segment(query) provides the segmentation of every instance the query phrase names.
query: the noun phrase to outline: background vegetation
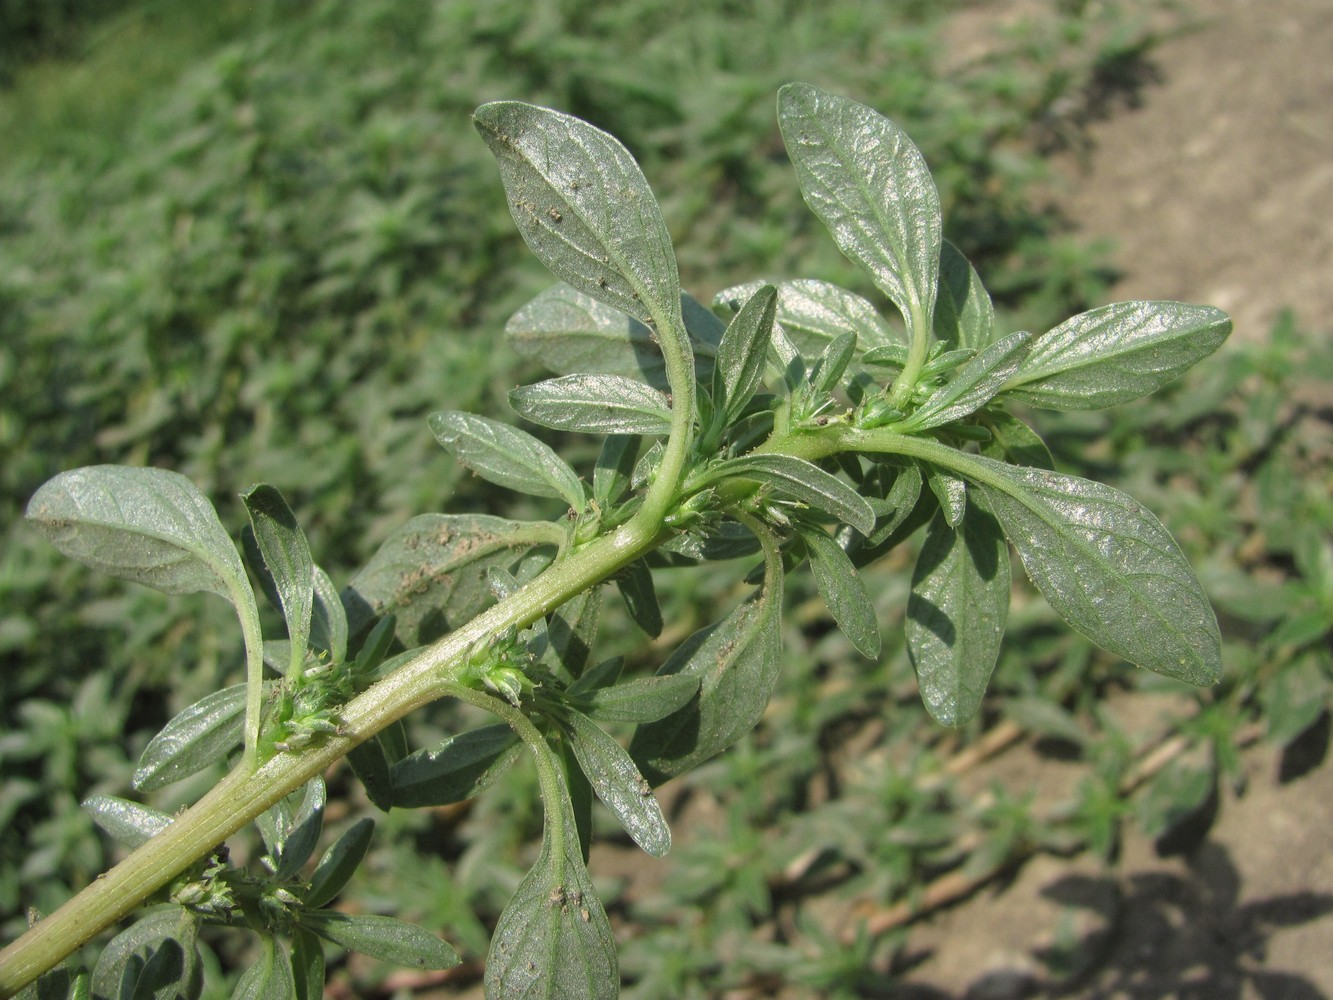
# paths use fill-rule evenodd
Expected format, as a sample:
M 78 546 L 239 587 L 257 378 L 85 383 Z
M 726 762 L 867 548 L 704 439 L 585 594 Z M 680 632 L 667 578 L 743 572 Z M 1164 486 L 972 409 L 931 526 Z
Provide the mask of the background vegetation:
M 235 528 L 245 519 L 232 497 L 256 480 L 278 484 L 294 507 L 320 561 L 340 583 L 404 519 L 423 510 L 515 509 L 454 469 L 423 426 L 430 408 L 503 412 L 502 391 L 531 374 L 501 340 L 507 315 L 550 280 L 522 246 L 469 113 L 485 99 L 518 98 L 571 111 L 618 135 L 642 162 L 674 235 L 685 285 L 699 298 L 756 275 L 824 277 L 875 297 L 803 208 L 777 135 L 772 103 L 779 84 L 798 78 L 853 96 L 895 118 L 923 149 L 940 185 L 948 235 L 977 263 L 1011 328 L 1039 329 L 1101 299 L 1107 276 L 1098 253 L 1046 204 L 1044 155 L 1077 142 L 1086 121 L 1139 84 L 1162 22 L 1133 0 L 1058 2 L 965 60 L 940 43 L 964 2 L 696 2 L 685 19 L 655 1 L 323 2 L 70 2 L 0 7 L 0 407 L 0 923 L 12 938 L 30 905 L 48 911 L 111 859 L 77 801 L 96 792 L 123 793 L 142 743 L 176 710 L 240 674 L 239 640 L 225 606 L 107 584 L 57 556 L 19 523 L 28 495 L 58 470 L 101 461 L 168 466 L 196 480 Z M 1123 822 L 1178 840 L 1239 774 L 1235 746 L 1262 736 L 1299 749 L 1327 740 L 1333 586 L 1329 416 L 1300 384 L 1333 375 L 1333 353 L 1285 323 L 1264 346 L 1234 345 L 1172 393 L 1127 411 L 1041 419 L 1061 467 L 1123 485 L 1163 517 L 1202 572 L 1228 636 L 1228 680 L 1201 695 L 1134 673 L 1066 634 L 1020 582 L 1006 650 L 982 721 L 954 733 L 926 721 L 900 640 L 874 664 L 860 660 L 800 592 L 783 688 L 760 732 L 674 788 L 678 846 L 664 863 L 620 863 L 612 846 L 601 860 L 631 996 L 685 997 L 738 986 L 874 996 L 901 953 L 902 901 L 926 902 L 988 877 L 1033 850 L 1114 852 Z M 520 875 L 539 820 L 531 778 L 518 773 L 471 807 L 383 818 L 372 865 L 348 904 L 420 919 L 478 960 L 492 920 Z M 1086 777 L 1059 810 L 1041 810 L 1017 788 L 963 796 L 959 774 L 1027 733 L 1081 762 Z M 659 582 L 672 639 L 700 626 L 728 581 L 667 574 Z M 888 640 L 905 604 L 907 559 L 874 578 Z M 1133 713 L 1093 709 L 1107 690 L 1142 699 Z M 442 709 L 415 720 L 423 739 L 456 724 Z M 384 970 L 349 968 L 357 996 Z

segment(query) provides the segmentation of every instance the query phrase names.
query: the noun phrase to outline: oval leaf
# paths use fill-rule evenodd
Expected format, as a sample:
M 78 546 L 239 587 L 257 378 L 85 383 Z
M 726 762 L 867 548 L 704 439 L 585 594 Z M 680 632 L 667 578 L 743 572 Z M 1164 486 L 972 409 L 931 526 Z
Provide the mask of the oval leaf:
M 781 618 L 783 567 L 776 540 L 765 531 L 760 537 L 764 545 L 764 579 L 760 588 L 728 617 L 695 633 L 678 647 L 658 671 L 659 675 L 685 675 L 699 678 L 699 695 L 674 714 L 638 728 L 628 750 L 653 785 L 693 768 L 728 747 L 758 723 L 772 693 L 782 661 Z
M 869 107 L 797 82 L 783 87 L 778 96 L 778 116 L 782 134 L 807 204 L 829 229 L 842 252 L 867 271 L 878 287 L 898 306 L 911 331 L 918 321 L 926 328 L 918 333 L 924 337 L 930 329 L 938 279 L 942 227 L 937 189 L 920 152 L 901 129 Z
M 1076 315 L 1037 340 L 1031 352 L 1005 389 L 1010 396 L 1035 406 L 1063 410 L 1093 409 L 1125 403 L 1156 391 L 1219 347 L 1231 331 L 1231 319 L 1218 309 L 1175 302 L 1119 302 Z
M 727 426 L 738 417 L 761 386 L 765 372 L 776 309 L 776 289 L 764 284 L 747 299 L 725 331 L 719 345 L 713 373 L 713 404 L 721 413 L 721 425 Z
M 529 247 L 555 275 L 581 291 L 642 321 L 660 320 L 659 336 L 675 338 L 675 352 L 687 361 L 691 357 L 681 314 L 679 275 L 671 241 L 659 207 L 637 163 L 616 138 L 573 116 L 517 102 L 492 102 L 477 109 L 473 121 L 498 162 L 512 216 Z
M 611 686 L 596 688 L 575 696 L 570 690 L 571 700 L 583 712 L 592 718 L 604 721 L 642 723 L 656 721 L 682 708 L 692 699 L 699 688 L 699 677 L 689 674 L 672 674 L 638 678 Z
M 933 519 L 915 566 L 907 609 L 906 630 L 908 649 L 917 677 L 922 698 L 930 714 L 943 725 L 960 726 L 976 715 L 998 657 L 1008 612 L 1011 585 L 1008 547 L 996 520 L 975 502 L 969 503 L 958 527 L 952 528 L 941 510 Z
M 855 648 L 866 657 L 876 658 L 880 652 L 881 638 L 873 604 L 865 584 L 850 558 L 838 543 L 817 526 L 802 531 L 816 585 L 834 620 Z
M 777 296 L 776 319 L 797 349 L 808 356 L 817 356 L 832 340 L 849 332 L 856 334 L 858 352 L 902 342 L 902 331 L 891 327 L 867 299 L 830 283 L 811 278 L 776 282 Z M 765 283 L 757 281 L 726 289 L 715 296 L 715 304 L 735 311 Z
M 368 563 L 353 577 L 343 595 L 353 632 L 358 631 L 373 617 L 396 615 L 398 635 L 409 649 L 424 645 L 472 617 L 492 601 L 487 575 L 493 566 L 511 570 L 526 552 L 550 539 L 550 525 L 539 522 L 521 522 L 485 515 L 454 515 L 428 514 L 414 517 L 385 541 Z
M 418 750 L 391 766 L 394 805 L 407 808 L 446 805 L 474 797 L 491 784 L 511 766 L 521 754 L 521 745 L 508 724 L 497 724 L 459 734 L 434 747 Z
M 1054 610 L 1070 625 L 1098 645 L 1146 669 L 1196 685 L 1212 684 L 1221 677 L 1221 640 L 1215 615 L 1196 576 L 1170 534 L 1151 513 L 1129 496 L 1099 483 L 1044 470 L 1017 468 L 978 456 L 969 457 L 985 478 L 977 477 L 993 512 L 1022 559 L 1028 573 Z
M 377 959 L 406 967 L 422 969 L 445 969 L 458 965 L 460 958 L 451 946 L 423 928 L 392 917 L 372 914 L 349 914 L 326 910 L 306 911 L 301 918 L 303 925 L 326 940 Z
M 241 743 L 246 699 L 246 684 L 238 684 L 211 693 L 174 716 L 162 730 L 151 739 L 141 755 L 133 779 L 134 788 L 144 791 L 155 790 L 198 771 L 223 758 Z
M 162 469 L 101 465 L 62 472 L 40 487 L 29 503 L 25 516 L 62 553 L 102 572 L 173 594 L 206 591 L 233 601 L 237 591 L 249 592 L 249 585 L 238 553 L 211 504 L 188 478 Z
M 1018 368 L 1029 351 L 1031 335 L 1025 332 L 1017 332 L 991 345 L 970 361 L 958 368 L 949 381 L 930 396 L 903 424 L 904 431 L 918 431 L 940 426 L 962 418 L 981 408 L 995 396 Z
M 310 633 L 314 601 L 314 567 L 306 537 L 281 493 L 272 486 L 258 483 L 240 496 L 250 518 L 251 534 L 259 558 L 251 564 L 266 571 L 265 590 L 271 589 L 287 624 L 291 646 L 289 676 L 298 676 L 303 667 Z
M 581 510 L 584 502 L 583 489 L 576 474 L 551 448 L 524 431 L 485 417 L 456 411 L 444 411 L 431 414 L 428 422 L 438 441 L 461 463 L 488 481 L 525 494 L 563 499 L 575 510 Z
M 579 765 L 598 797 L 611 811 L 640 848 L 654 857 L 664 856 L 671 847 L 670 830 L 650 787 L 624 748 L 588 718 L 576 710 L 567 710 L 564 717 L 572 748 Z
M 563 772 L 550 750 L 537 747 L 533 751 L 551 755 L 550 765 L 560 786 L 558 801 L 546 801 L 547 814 L 540 855 L 504 908 L 493 934 L 485 972 L 485 994 L 488 1000 L 510 1000 L 515 997 L 551 1000 L 614 1000 L 619 994 L 620 980 L 614 938 L 606 915 L 583 860 L 579 836 Z
M 518 414 L 535 423 L 554 429 L 602 434 L 663 435 L 670 433 L 671 409 L 666 397 L 659 391 L 641 382 L 615 375 L 573 374 L 518 388 L 509 393 L 509 403 Z
M 114 796 L 98 795 L 85 800 L 81 806 L 105 832 L 126 847 L 136 848 L 145 843 L 153 836 L 170 825 L 173 817 L 147 806 Z
M 327 905 L 340 893 L 367 853 L 375 824 L 371 818 L 363 818 L 347 829 L 323 855 L 311 876 L 308 889 L 303 900 L 303 905 L 308 909 L 317 909 Z
M 810 462 L 793 456 L 776 454 L 752 454 L 718 463 L 706 477 L 709 483 L 730 478 L 746 478 L 770 484 L 788 496 L 848 524 L 866 536 L 874 530 L 875 514 L 869 503 L 853 487 Z

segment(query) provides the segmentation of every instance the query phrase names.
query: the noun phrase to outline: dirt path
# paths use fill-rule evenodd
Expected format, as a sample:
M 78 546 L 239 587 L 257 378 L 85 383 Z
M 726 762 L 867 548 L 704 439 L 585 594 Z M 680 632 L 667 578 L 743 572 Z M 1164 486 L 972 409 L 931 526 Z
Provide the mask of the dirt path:
M 1191 0 L 1200 27 L 1157 48 L 1152 59 L 1161 81 L 1143 92 L 1143 104 L 1092 126 L 1093 151 L 1083 167 L 1070 161 L 1064 209 L 1088 237 L 1115 240 L 1114 262 L 1121 275 L 1111 297 L 1177 299 L 1216 304 L 1232 312 L 1238 338 L 1262 339 L 1283 309 L 1293 308 L 1301 329 L 1311 336 L 1333 336 L 1333 4 L 1326 0 Z M 1224 793 L 1218 817 L 1201 846 L 1185 857 L 1161 858 L 1142 837 L 1128 836 L 1120 865 L 1108 872 L 1091 860 L 1036 859 L 1011 881 L 914 929 L 910 942 L 923 957 L 903 1000 L 995 1000 L 1023 997 L 1089 997 L 1124 1000 L 1188 997 L 1203 1000 L 1312 1000 L 1333 997 L 1333 766 L 1327 762 L 1284 784 L 1274 752 L 1258 749 L 1245 757 L 1249 781 L 1242 796 Z M 1057 780 L 1030 759 L 1014 781 Z M 1052 956 L 1064 963 L 1065 975 L 1052 973 Z

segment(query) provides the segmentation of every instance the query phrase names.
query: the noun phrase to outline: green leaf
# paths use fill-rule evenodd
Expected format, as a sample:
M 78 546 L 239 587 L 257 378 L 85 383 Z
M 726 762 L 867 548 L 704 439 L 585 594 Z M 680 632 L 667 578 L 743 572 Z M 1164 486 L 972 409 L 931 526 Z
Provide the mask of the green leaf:
M 1012 415 L 1000 410 L 991 410 L 984 415 L 983 424 L 991 431 L 992 439 L 981 447 L 982 454 L 997 460 L 1007 461 L 1012 464 L 1054 470 L 1054 460 L 1044 441 L 1030 426 Z
M 949 380 L 929 397 L 902 424 L 904 432 L 916 432 L 947 424 L 973 413 L 994 398 L 1029 352 L 1031 335 L 1023 331 L 997 341 L 958 369 Z
M 509 393 L 509 403 L 518 414 L 535 423 L 555 429 L 600 434 L 663 435 L 670 432 L 671 409 L 666 397 L 659 391 L 641 382 L 615 375 L 573 374 L 514 389 Z
M 907 642 L 922 698 L 930 714 L 944 725 L 959 726 L 975 717 L 999 654 L 1007 617 L 1011 585 L 1008 549 L 996 520 L 974 500 L 955 530 L 940 511 L 930 526 L 914 570 L 906 618 Z
M 566 708 L 562 719 L 580 768 L 587 777 L 598 798 L 606 805 L 640 848 L 654 857 L 664 856 L 671 847 L 670 830 L 650 787 L 625 749 L 587 717 L 574 709 Z
M 295 876 L 314 850 L 323 829 L 323 813 L 327 797 L 323 778 L 315 777 L 298 791 L 280 800 L 256 818 L 255 822 L 260 831 L 274 865 L 276 877 L 283 879 Z
M 602 592 L 600 588 L 594 588 L 565 603 L 550 616 L 547 626 L 549 658 L 568 678 L 576 679 L 583 674 L 601 624 Z
M 562 499 L 576 511 L 582 510 L 584 502 L 583 488 L 576 474 L 551 448 L 524 431 L 485 417 L 454 411 L 441 411 L 430 415 L 429 424 L 438 441 L 460 462 L 488 481 L 525 494 Z
M 293 928 L 291 939 L 291 964 L 294 977 L 294 995 L 297 1000 L 322 1000 L 325 995 L 325 961 L 322 943 L 318 937 L 303 927 Z
M 509 769 L 521 754 L 522 746 L 508 725 L 498 724 L 461 733 L 434 747 L 418 750 L 392 765 L 393 802 L 397 806 L 408 808 L 440 806 L 473 798 Z
M 837 542 L 818 527 L 811 526 L 801 531 L 817 587 L 834 620 L 855 648 L 863 655 L 872 659 L 878 657 L 881 645 L 881 638 L 873 604 L 865 584 L 848 555 Z
M 235 602 L 237 592 L 251 593 L 239 554 L 209 502 L 191 481 L 176 473 L 159 469 L 101 465 L 62 472 L 41 486 L 29 502 L 25 517 L 63 554 L 110 575 L 141 583 L 170 594 L 207 591 Z
M 110 795 L 95 795 L 86 800 L 80 805 L 105 832 L 122 845 L 131 848 L 137 848 L 172 823 L 172 816 L 142 804 Z
M 612 1000 L 619 995 L 620 979 L 612 930 L 582 857 L 579 838 L 565 780 L 554 754 L 547 750 L 560 794 L 549 797 L 541 853 L 504 908 L 493 934 L 485 972 L 485 996 L 491 1000 L 522 998 L 553 1000 Z
M 1152 671 L 1196 685 L 1212 684 L 1221 677 L 1220 635 L 1213 611 L 1187 560 L 1160 521 L 1131 497 L 1098 483 L 1045 470 L 1017 468 L 979 456 L 970 456 L 968 461 L 979 473 L 963 470 L 978 482 L 1003 530 L 1020 555 L 1028 573 L 1052 607 L 1072 627 L 1107 650 Z
M 721 413 L 721 425 L 726 426 L 738 418 L 763 383 L 776 308 L 776 289 L 764 284 L 750 296 L 727 327 L 719 345 L 713 373 L 713 402 Z
M 641 443 L 637 437 L 620 435 L 609 435 L 604 441 L 595 466 L 593 482 L 593 498 L 602 510 L 606 510 L 621 499 L 630 486 Z
M 678 647 L 658 671 L 659 675 L 683 675 L 699 678 L 699 696 L 671 715 L 638 728 L 628 749 L 644 774 L 655 785 L 693 768 L 728 747 L 758 723 L 772 693 L 782 660 L 781 616 L 783 565 L 776 539 L 764 528 L 756 526 L 764 551 L 764 581 L 754 594 L 723 620 L 698 631 Z
M 658 335 L 677 339 L 676 350 L 684 359 L 691 357 L 681 314 L 679 275 L 669 234 L 659 207 L 637 163 L 616 138 L 573 116 L 517 102 L 492 102 L 477 109 L 473 121 L 498 162 L 512 217 L 530 248 L 555 275 L 581 291 L 643 322 L 659 321 Z
M 348 635 L 348 620 L 340 599 L 338 589 L 325 571 L 316 565 L 314 571 L 314 597 L 310 641 L 315 648 L 327 652 L 334 663 L 342 663 L 346 660 Z
M 777 296 L 776 319 L 799 352 L 816 357 L 832 341 L 849 332 L 856 334 L 857 353 L 902 341 L 902 333 L 889 325 L 870 302 L 860 296 L 824 281 L 805 279 L 776 282 Z M 735 310 L 766 283 L 757 281 L 720 291 L 714 300 L 717 305 Z
M 176 974 L 168 987 L 160 991 L 163 1000 L 190 993 L 189 985 L 199 977 L 197 946 L 197 920 L 180 906 L 170 905 L 148 911 L 130 927 L 116 935 L 101 951 L 92 974 L 92 993 L 98 997 L 119 997 L 128 967 L 136 980 L 145 967 L 165 945 L 173 949 L 178 963 Z M 159 966 L 155 973 L 165 971 Z
M 347 755 L 348 762 L 357 778 L 363 785 L 368 799 L 379 809 L 388 812 L 395 804 L 391 773 L 392 759 L 386 748 L 380 733 L 352 748 Z
M 659 388 L 667 388 L 664 359 L 650 327 L 623 312 L 562 283 L 544 291 L 513 315 L 506 327 L 506 336 L 518 354 L 538 360 L 547 368 L 559 374 L 589 373 L 613 375 L 637 379 Z
M 874 528 L 875 514 L 868 502 L 850 485 L 807 461 L 793 456 L 774 454 L 751 454 L 718 463 L 707 474 L 705 485 L 733 478 L 745 478 L 769 484 L 785 495 L 844 522 L 864 534 L 869 534 Z
M 521 522 L 485 515 L 457 515 L 429 514 L 414 517 L 387 539 L 372 558 L 350 581 L 343 597 L 354 631 L 359 631 L 373 617 L 396 615 L 398 634 L 407 648 L 421 646 L 471 619 L 492 601 L 487 575 L 491 567 L 510 569 L 533 547 L 551 541 L 551 525 L 540 522 Z
M 247 965 L 232 995 L 232 1000 L 289 1000 L 295 994 L 296 984 L 288 959 L 271 935 L 265 933 L 262 937 L 262 950 L 259 960 Z
M 948 348 L 971 348 L 979 351 L 991 343 L 994 330 L 994 311 L 990 297 L 975 270 L 963 254 L 950 241 L 944 240 L 941 249 L 940 273 L 934 318 L 934 331 L 937 338 Z
M 310 632 L 314 600 L 314 566 L 305 535 L 281 493 L 272 486 L 258 483 L 240 495 L 249 517 L 252 538 L 260 559 L 252 564 L 264 567 L 287 624 L 291 648 L 291 661 L 286 676 L 299 676 L 304 666 Z
M 306 911 L 301 918 L 302 925 L 322 937 L 345 948 L 397 965 L 420 969 L 445 969 L 458 965 L 460 958 L 452 947 L 425 929 L 392 917 L 372 914 L 349 914 L 326 910 Z
M 1009 396 L 1034 406 L 1064 410 L 1108 407 L 1140 398 L 1169 383 L 1222 344 L 1232 329 L 1229 317 L 1218 309 L 1173 302 L 1123 302 L 1101 307 L 1071 318 L 1037 340 L 1028 356 L 1004 389 Z
M 133 777 L 133 786 L 140 791 L 153 791 L 196 772 L 222 759 L 241 743 L 246 699 L 246 684 L 237 684 L 211 693 L 174 716 L 161 731 L 152 738 L 144 749 Z
M 640 723 L 652 722 L 665 717 L 682 708 L 693 698 L 700 686 L 699 677 L 688 674 L 672 674 L 638 678 L 609 686 L 596 688 L 583 692 L 571 688 L 567 693 L 570 702 L 591 718 L 604 721 Z
M 937 287 L 942 236 L 939 196 L 923 157 L 902 130 L 871 108 L 804 84 L 786 84 L 779 92 L 778 115 L 782 134 L 807 204 L 829 229 L 842 252 L 862 267 L 899 309 L 911 332 L 919 320 L 929 331 Z
M 627 565 L 614 579 L 632 620 L 650 637 L 655 638 L 661 634 L 663 622 L 650 568 L 642 558 Z
M 967 485 L 964 480 L 935 465 L 926 465 L 925 470 L 926 481 L 937 500 L 941 511 L 948 525 L 955 528 L 959 526 L 965 514 L 967 505 Z
M 811 369 L 809 381 L 813 390 L 817 393 L 829 393 L 835 390 L 853 357 L 856 340 L 855 334 L 849 332 L 831 341 L 817 359 Z
M 335 899 L 345 886 L 366 855 L 374 829 L 374 821 L 369 818 L 363 818 L 352 825 L 325 852 L 312 874 L 303 901 L 304 906 L 308 909 L 316 909 L 326 906 Z

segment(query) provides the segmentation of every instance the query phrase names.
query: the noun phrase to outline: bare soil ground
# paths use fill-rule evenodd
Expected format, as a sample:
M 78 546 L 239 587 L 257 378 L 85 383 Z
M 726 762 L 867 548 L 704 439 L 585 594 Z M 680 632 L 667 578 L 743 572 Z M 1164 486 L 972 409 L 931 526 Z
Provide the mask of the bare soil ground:
M 1233 314 L 1237 338 L 1262 339 L 1283 309 L 1293 309 L 1301 329 L 1313 336 L 1333 336 L 1333 4 L 1326 0 L 1191 0 L 1197 28 L 1160 46 L 1151 56 L 1157 82 L 1142 91 L 1140 105 L 1091 126 L 1092 149 L 1065 164 L 1062 206 L 1087 237 L 1114 239 L 1119 279 L 1112 297 L 1171 299 L 1217 304 Z M 921 1000 L 1045 997 L 1307 1000 L 1333 997 L 1333 765 L 1317 758 L 1301 777 L 1283 781 L 1280 757 L 1266 748 L 1246 752 L 1247 783 L 1241 793 L 1225 792 L 1215 821 L 1200 843 L 1186 854 L 1162 858 L 1152 844 L 1131 833 L 1114 869 L 1090 859 L 1035 858 L 1012 878 L 914 928 L 911 945 L 921 958 L 901 996 Z M 1059 787 L 1060 766 L 1021 752 L 997 761 L 980 780 Z M 1001 17 L 1015 4 L 999 3 L 989 13 Z M 1054 973 L 1049 960 L 1057 953 L 1065 971 Z

